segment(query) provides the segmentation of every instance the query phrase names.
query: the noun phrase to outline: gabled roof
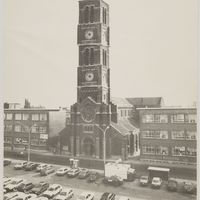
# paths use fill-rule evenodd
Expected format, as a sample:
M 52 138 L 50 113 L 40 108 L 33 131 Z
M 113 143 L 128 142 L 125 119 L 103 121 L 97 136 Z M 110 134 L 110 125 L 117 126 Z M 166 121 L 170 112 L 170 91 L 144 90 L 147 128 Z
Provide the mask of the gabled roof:
M 112 97 L 111 98 L 112 103 L 118 106 L 119 107 L 128 107 L 132 108 L 133 107 L 132 104 L 129 103 L 127 99 L 124 98 Z
M 146 97 L 142 98 L 126 98 L 129 103 L 135 107 L 161 107 L 163 102 L 163 98 L 161 97 Z

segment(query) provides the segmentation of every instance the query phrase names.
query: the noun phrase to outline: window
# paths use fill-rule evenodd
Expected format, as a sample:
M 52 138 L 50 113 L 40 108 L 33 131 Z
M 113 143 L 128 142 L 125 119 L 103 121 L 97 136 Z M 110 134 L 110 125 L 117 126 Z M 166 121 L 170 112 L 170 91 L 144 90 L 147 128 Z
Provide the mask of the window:
M 151 146 L 143 146 L 143 154 L 155 154 L 155 147 Z
M 15 114 L 15 120 L 21 120 L 22 119 L 22 115 L 20 114 Z
M 196 148 L 187 148 L 186 153 L 186 155 L 191 156 L 197 156 L 197 152 Z
M 175 156 L 184 156 L 185 154 L 185 147 L 183 146 L 180 147 L 176 146 L 172 148 L 172 155 Z
M 29 118 L 29 114 L 23 114 L 22 116 L 22 120 L 28 120 Z
M 46 146 L 46 140 L 42 139 L 43 140 L 39 140 L 39 145 L 42 146 Z
M 46 133 L 46 127 L 39 127 L 39 132 L 42 133 Z
M 94 126 L 92 125 L 85 125 L 84 127 L 84 131 L 87 132 L 93 132 L 94 130 Z
M 155 155 L 168 155 L 169 151 L 168 153 L 168 148 L 167 147 L 159 146 L 160 147 L 156 147 L 155 153 L 157 154 Z
M 171 123 L 183 123 L 184 121 L 184 114 L 175 114 L 171 116 Z
M 35 121 L 39 121 L 39 114 L 32 114 L 32 120 Z
M 106 8 L 103 7 L 102 12 L 103 19 L 103 23 L 106 24 L 107 22 L 107 13 Z
M 147 131 L 142 131 L 142 136 L 143 138 L 152 139 L 168 139 L 168 131 L 160 130 L 145 130 Z
M 84 63 L 85 65 L 89 65 L 89 56 L 90 58 L 89 53 L 89 49 L 87 47 L 84 52 Z
M 185 115 L 185 121 L 189 123 L 196 123 L 197 119 L 197 115 L 195 114 L 187 114 L 189 115 Z
M 6 116 L 7 121 L 8 120 L 12 120 L 13 119 L 13 115 L 11 113 L 7 113 Z
M 33 126 L 31 130 L 32 133 L 39 133 L 39 127 L 35 126 Z
M 47 121 L 47 114 L 40 114 L 40 121 Z
M 95 56 L 94 52 L 94 48 L 91 48 L 90 51 L 90 64 L 93 65 L 94 65 L 94 54 Z
M 4 127 L 5 131 L 10 132 L 12 131 L 12 125 L 5 125 Z
M 187 131 L 186 134 L 186 140 L 196 140 L 196 132 L 194 131 Z
M 172 135 L 172 139 L 181 140 L 185 140 L 185 135 L 184 131 L 172 131 L 171 133 Z
M 31 139 L 31 145 L 36 145 L 37 146 L 39 142 L 39 140 L 37 139 Z
M 106 66 L 107 66 L 107 51 L 103 49 L 102 51 L 103 57 L 103 65 Z
M 9 144 L 13 143 L 12 142 L 12 138 L 10 137 L 4 137 L 4 143 Z
M 153 123 L 154 121 L 154 115 L 150 114 L 151 115 L 143 115 L 142 118 L 142 123 Z
M 89 22 L 89 7 L 87 7 L 89 6 L 85 7 L 84 14 L 84 22 L 87 23 Z
M 94 21 L 94 6 L 91 6 L 90 9 L 90 22 L 93 23 Z
M 168 123 L 168 116 L 166 115 L 155 115 L 154 118 L 154 122 L 157 123 Z
M 22 127 L 19 125 L 15 125 L 15 129 L 14 127 L 15 132 L 21 132 L 22 131 Z

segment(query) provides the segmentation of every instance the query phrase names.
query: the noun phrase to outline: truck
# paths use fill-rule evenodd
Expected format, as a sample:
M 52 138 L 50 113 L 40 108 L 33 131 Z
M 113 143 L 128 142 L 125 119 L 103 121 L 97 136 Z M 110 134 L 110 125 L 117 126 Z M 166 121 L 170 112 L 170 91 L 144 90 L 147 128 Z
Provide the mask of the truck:
M 127 164 L 115 162 L 116 163 L 110 162 L 105 164 L 105 178 L 116 177 L 117 177 L 121 180 L 126 181 L 133 181 L 135 178 L 136 170 L 131 167 L 131 164 Z

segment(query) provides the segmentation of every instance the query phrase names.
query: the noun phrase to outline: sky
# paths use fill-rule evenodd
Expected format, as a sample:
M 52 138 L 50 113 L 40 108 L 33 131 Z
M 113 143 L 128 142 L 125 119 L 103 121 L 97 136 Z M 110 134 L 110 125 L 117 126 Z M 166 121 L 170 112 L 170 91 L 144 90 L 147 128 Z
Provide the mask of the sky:
M 105 0 L 110 6 L 110 38 L 111 42 L 110 53 L 111 85 L 111 96 L 118 97 L 155 97 L 162 96 L 166 106 L 186 106 L 191 105 L 197 100 L 197 0 L 125 0 L 121 1 L 111 0 Z M 76 102 L 77 90 L 77 78 L 78 56 L 77 36 L 78 14 L 78 0 L 5 0 L 4 59 L 5 64 L 4 71 L 4 93 L 3 97 L 5 102 L 18 102 L 23 104 L 25 98 L 28 98 L 32 105 L 36 106 L 40 105 L 48 107 L 70 106 Z

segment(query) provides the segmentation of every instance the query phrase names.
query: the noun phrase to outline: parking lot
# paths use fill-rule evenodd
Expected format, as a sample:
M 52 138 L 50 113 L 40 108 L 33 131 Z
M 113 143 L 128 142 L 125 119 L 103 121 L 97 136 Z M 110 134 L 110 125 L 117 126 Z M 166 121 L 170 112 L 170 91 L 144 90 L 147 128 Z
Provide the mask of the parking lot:
M 62 176 L 57 176 L 55 172 L 46 176 L 42 176 L 34 170 L 34 171 L 16 170 L 14 168 L 14 164 L 21 161 L 13 160 L 10 165 L 4 167 L 4 176 L 11 177 L 19 177 L 24 179 L 29 180 L 35 184 L 41 181 L 45 181 L 51 184 L 60 184 L 64 188 L 73 188 L 75 194 L 73 199 L 77 199 L 77 195 L 84 191 L 90 191 L 95 193 L 95 200 L 99 200 L 103 192 L 111 192 L 116 194 L 116 200 L 121 196 L 127 196 L 131 198 L 129 199 L 136 200 L 174 200 L 179 200 L 179 199 L 183 200 L 196 199 L 196 195 L 186 194 L 181 192 L 181 182 L 177 192 L 168 192 L 164 183 L 160 189 L 153 189 L 149 186 L 145 187 L 140 187 L 138 179 L 133 182 L 124 182 L 123 186 L 116 187 L 108 185 L 103 184 L 102 181 L 103 178 L 101 176 L 95 183 L 88 183 L 86 179 L 81 180 L 77 178 L 68 178 L 66 175 Z M 56 170 L 64 166 L 54 165 L 53 166 Z

